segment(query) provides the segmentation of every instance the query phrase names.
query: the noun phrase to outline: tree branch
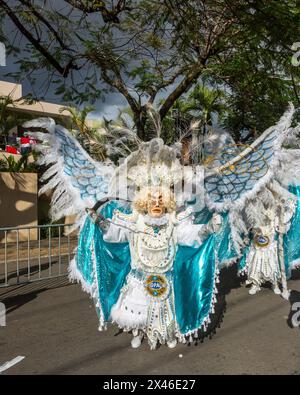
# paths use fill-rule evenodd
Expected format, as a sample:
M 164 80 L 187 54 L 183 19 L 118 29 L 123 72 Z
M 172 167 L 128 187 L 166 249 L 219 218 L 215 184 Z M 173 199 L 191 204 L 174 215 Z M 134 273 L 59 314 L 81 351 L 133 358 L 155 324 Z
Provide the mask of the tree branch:
M 51 25 L 44 17 L 44 16 L 40 14 L 30 1 L 26 0 L 19 0 L 19 2 L 28 7 L 34 16 L 35 15 L 49 30 L 53 34 L 60 45 L 62 49 L 68 49 L 66 45 L 61 38 L 57 32 Z
M 201 62 L 197 62 L 191 69 L 187 74 L 186 76 L 179 84 L 175 89 L 166 99 L 162 105 L 159 111 L 159 112 L 161 119 L 163 119 L 174 103 L 183 93 L 185 93 L 201 74 L 205 65 Z
M 126 0 L 119 0 L 116 6 L 112 8 L 112 10 L 107 9 L 103 1 L 88 1 L 84 2 L 79 0 L 67 0 L 65 1 L 73 7 L 78 9 L 86 13 L 93 13 L 100 12 L 103 18 L 104 22 L 111 22 L 119 24 L 120 22 L 118 15 L 122 12 L 126 10 L 130 10 L 130 8 L 126 7 Z
M 26 29 L 22 23 L 17 17 L 13 10 L 7 5 L 5 1 L 0 0 L 0 6 L 19 30 L 29 41 L 48 61 L 64 78 L 67 77 L 71 69 L 79 70 L 79 66 L 73 63 L 73 60 L 70 60 L 66 66 L 61 66 L 57 60 L 50 54 L 44 46 L 40 44 L 39 40 L 38 40 Z

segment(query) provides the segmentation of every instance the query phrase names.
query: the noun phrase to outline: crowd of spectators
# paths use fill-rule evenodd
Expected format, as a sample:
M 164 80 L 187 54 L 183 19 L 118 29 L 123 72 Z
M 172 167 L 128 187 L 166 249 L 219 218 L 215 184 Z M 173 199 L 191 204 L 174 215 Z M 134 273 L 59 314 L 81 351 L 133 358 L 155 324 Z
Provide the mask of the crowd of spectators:
M 23 129 L 21 129 L 17 131 L 19 132 L 14 132 L 7 136 L 3 136 L 1 141 L 0 142 L 0 150 L 14 155 L 15 154 L 20 154 L 22 155 L 27 154 L 31 152 L 33 147 L 36 143 L 36 140 L 32 137 L 31 136 L 26 134 L 27 130 Z

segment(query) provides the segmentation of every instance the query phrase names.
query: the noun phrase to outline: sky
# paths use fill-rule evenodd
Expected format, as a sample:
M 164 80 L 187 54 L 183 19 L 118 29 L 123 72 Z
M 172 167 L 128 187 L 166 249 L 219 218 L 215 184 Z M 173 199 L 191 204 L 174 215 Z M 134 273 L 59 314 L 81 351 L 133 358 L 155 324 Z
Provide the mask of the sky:
M 6 57 L 6 66 L 0 66 L 0 80 L 4 81 L 21 83 L 23 95 L 32 94 L 39 99 L 41 94 L 39 87 L 45 80 L 45 71 L 38 77 L 35 85 L 32 85 L 30 81 L 26 78 L 25 74 L 19 82 L 17 82 L 14 77 L 8 76 L 7 74 L 19 71 L 18 57 L 8 54 Z M 88 117 L 90 119 L 97 119 L 105 117 L 108 120 L 114 119 L 119 115 L 119 111 L 129 106 L 128 103 L 122 96 L 120 93 L 110 93 L 105 95 L 105 100 L 99 100 L 93 104 L 96 109 L 95 111 L 90 113 Z M 45 95 L 43 90 L 43 96 L 41 100 L 59 104 L 64 104 L 60 96 L 54 93 L 54 86 L 50 86 Z M 157 101 L 159 101 L 174 89 L 175 84 L 173 84 L 157 95 Z M 0 42 L 0 53 L 1 51 L 1 45 L 6 44 Z M 1 52 L 0 54 L 0 65 L 1 63 Z M 86 105 L 92 103 L 84 103 Z
M 70 104 L 68 103 L 63 103 L 62 98 L 54 93 L 56 86 L 51 85 L 45 94 L 45 89 L 40 89 L 45 79 L 45 71 L 34 75 L 38 78 L 36 84 L 32 86 L 25 74 L 20 81 L 17 81 L 12 77 L 6 74 L 18 72 L 19 68 L 18 60 L 26 50 L 23 47 L 28 41 L 24 38 L 17 42 L 21 50 L 19 55 L 6 54 L 6 66 L 0 66 L 0 80 L 21 83 L 22 85 L 23 95 L 31 94 L 37 99 L 59 104 Z M 128 103 L 122 96 L 120 93 L 109 93 L 105 95 L 105 100 L 99 100 L 95 103 L 85 103 L 84 105 L 93 104 L 97 110 L 89 114 L 89 119 L 97 119 L 105 117 L 108 120 L 116 118 L 118 116 L 121 109 L 128 107 Z M 4 29 L 8 37 L 15 37 L 13 36 L 15 29 L 13 23 L 6 17 L 4 24 Z M 163 92 L 158 95 L 156 100 L 159 101 L 174 89 L 174 84 L 169 87 Z M 56 0 L 52 0 L 53 5 L 58 8 L 60 12 L 65 12 L 65 6 L 60 8 L 61 3 Z M 90 15 L 91 21 L 95 18 L 100 18 L 96 15 Z M 80 76 L 76 73 L 76 78 L 80 81 Z M 76 10 L 75 9 L 74 14 L 76 20 Z M 1 63 L 1 56 L 0 58 L 0 65 Z
M 119 94 L 115 93 L 111 93 L 106 96 L 105 101 L 98 100 L 94 105 L 96 107 L 96 111 L 92 112 L 89 116 L 90 119 L 96 119 L 104 117 L 107 119 L 114 119 L 118 114 L 120 109 L 124 108 L 126 106 L 126 102 Z M 15 78 L 6 75 L 10 73 L 19 71 L 19 66 L 17 63 L 18 59 L 12 55 L 6 55 L 5 66 L 0 66 L 0 80 L 5 81 L 12 82 L 16 82 Z M 23 95 L 26 95 L 30 93 L 36 93 L 37 97 L 39 96 L 39 91 L 38 86 L 39 82 L 33 87 L 28 80 L 25 75 L 21 80 Z M 43 100 L 51 102 L 51 103 L 64 104 L 59 96 L 54 94 L 54 88 L 50 86 Z M 0 58 L 0 64 L 4 64 L 1 61 L 1 55 Z M 44 78 L 41 76 L 41 80 Z M 1 43 L 0 46 L 1 49 Z
M 37 83 L 33 86 L 27 78 L 25 74 L 20 81 L 16 81 L 16 79 L 6 74 L 13 73 L 20 71 L 18 61 L 24 51 L 22 47 L 27 43 L 26 39 L 22 38 L 19 43 L 19 46 L 21 50 L 19 55 L 6 54 L 5 59 L 5 66 L 3 66 L 3 47 L 6 44 L 0 42 L 0 80 L 4 81 L 21 83 L 22 87 L 23 95 L 32 94 L 36 97 L 44 101 L 47 101 L 52 103 L 63 104 L 61 97 L 54 94 L 54 86 L 50 86 L 46 93 L 39 88 L 45 80 L 45 72 L 43 72 L 39 75 L 37 75 Z M 98 119 L 104 117 L 109 120 L 116 118 L 119 113 L 119 110 L 128 106 L 126 101 L 119 93 L 111 93 L 106 95 L 105 96 L 105 101 L 99 100 L 93 104 L 96 108 L 96 110 L 88 115 L 90 119 Z M 4 28 L 8 37 L 10 37 L 15 28 L 11 21 L 6 17 Z M 92 103 L 84 103 L 88 105 Z

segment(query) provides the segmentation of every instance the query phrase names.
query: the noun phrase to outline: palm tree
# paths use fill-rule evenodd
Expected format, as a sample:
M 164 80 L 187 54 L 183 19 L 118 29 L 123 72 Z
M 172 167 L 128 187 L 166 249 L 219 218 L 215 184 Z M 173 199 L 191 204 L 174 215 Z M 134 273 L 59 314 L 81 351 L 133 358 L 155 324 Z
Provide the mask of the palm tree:
M 171 109 L 163 120 L 162 124 L 163 126 L 162 136 L 166 144 L 172 144 L 177 141 L 181 141 L 188 133 L 190 125 L 194 117 L 191 113 L 191 104 L 189 100 L 180 98 L 174 102 L 174 104 Z
M 16 160 L 14 156 L 12 155 L 7 156 L 9 157 L 4 157 L 4 159 L 0 159 L 0 171 L 3 172 L 18 173 L 23 172 L 30 173 L 37 172 L 37 168 L 34 162 L 30 162 L 28 161 L 29 157 L 29 154 L 25 154 L 20 158 Z
M 88 114 L 96 109 L 92 106 L 86 106 L 81 110 L 74 107 L 63 107 L 60 109 L 60 113 L 66 111 L 70 113 L 72 123 L 71 128 L 75 135 L 78 140 L 88 152 L 91 156 L 98 160 L 104 161 L 106 158 L 105 139 L 102 132 L 102 125 L 104 122 L 100 121 L 99 127 L 92 127 L 88 125 L 87 120 Z
M 224 102 L 224 92 L 222 91 L 207 87 L 204 83 L 201 84 L 197 84 L 188 97 L 188 111 L 200 120 L 199 128 L 193 133 L 191 145 L 194 152 L 193 156 L 195 160 L 203 160 L 203 145 L 208 133 L 209 129 L 212 124 L 213 114 L 218 114 L 219 115 L 226 110 Z
M 70 106 L 71 107 L 63 107 L 60 109 L 60 113 L 61 113 L 66 111 L 70 113 L 72 122 L 72 129 L 73 129 L 77 130 L 80 134 L 81 136 L 90 134 L 90 129 L 87 125 L 87 117 L 89 113 L 95 110 L 96 109 L 92 106 L 86 106 L 81 110 L 78 109 Z

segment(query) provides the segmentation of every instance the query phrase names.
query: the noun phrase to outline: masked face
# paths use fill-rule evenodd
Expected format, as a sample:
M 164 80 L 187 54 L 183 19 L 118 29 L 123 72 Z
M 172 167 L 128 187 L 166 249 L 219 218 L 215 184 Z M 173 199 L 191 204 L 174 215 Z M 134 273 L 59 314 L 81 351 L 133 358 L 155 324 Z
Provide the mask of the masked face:
M 162 194 L 160 191 L 156 191 L 152 192 L 149 198 L 148 207 L 148 213 L 151 217 L 158 218 L 162 216 L 165 212 L 165 207 Z

